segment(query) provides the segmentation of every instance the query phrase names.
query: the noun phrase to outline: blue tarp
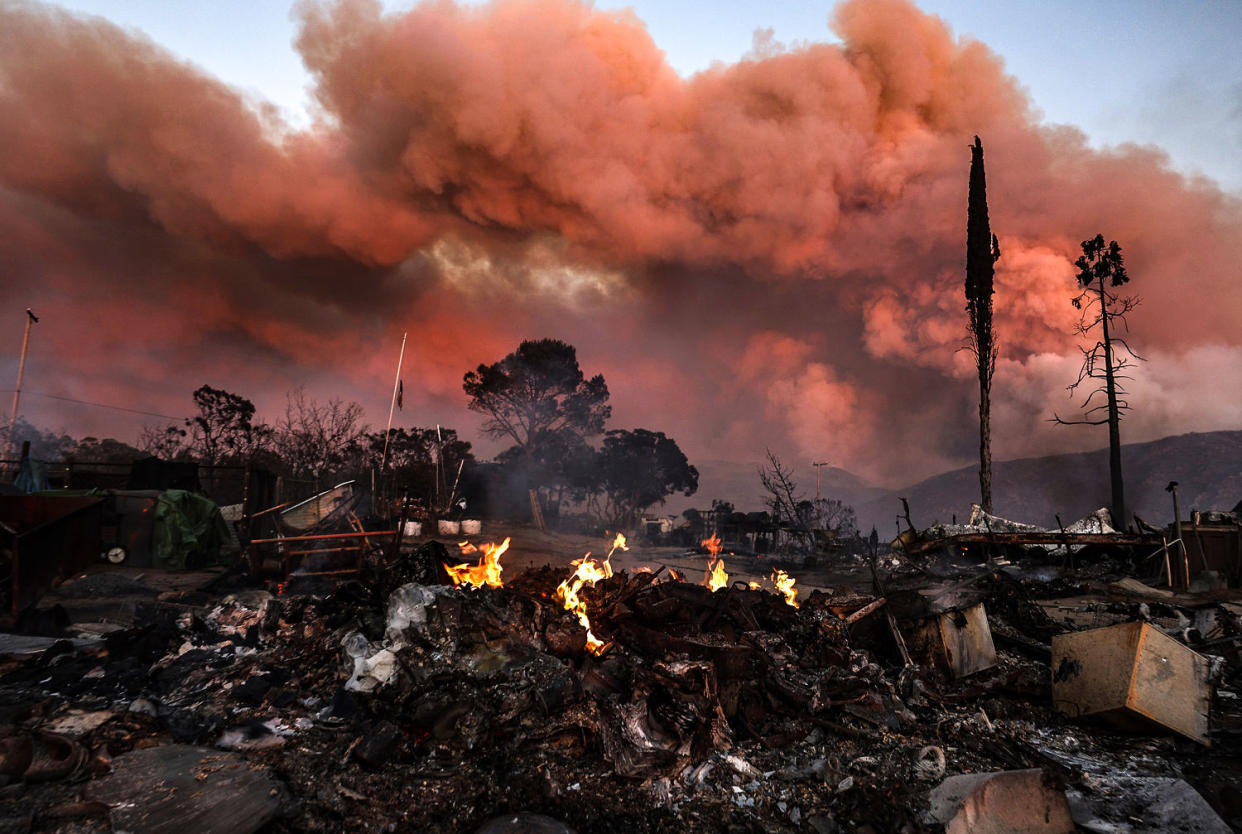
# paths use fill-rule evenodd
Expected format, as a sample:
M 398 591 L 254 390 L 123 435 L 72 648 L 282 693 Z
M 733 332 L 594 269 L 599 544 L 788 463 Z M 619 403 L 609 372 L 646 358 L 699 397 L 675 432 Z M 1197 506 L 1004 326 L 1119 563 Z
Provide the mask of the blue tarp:
M 45 465 L 28 456 L 22 459 L 19 472 L 14 482 L 15 487 L 22 492 L 28 494 L 48 490 L 49 486 Z

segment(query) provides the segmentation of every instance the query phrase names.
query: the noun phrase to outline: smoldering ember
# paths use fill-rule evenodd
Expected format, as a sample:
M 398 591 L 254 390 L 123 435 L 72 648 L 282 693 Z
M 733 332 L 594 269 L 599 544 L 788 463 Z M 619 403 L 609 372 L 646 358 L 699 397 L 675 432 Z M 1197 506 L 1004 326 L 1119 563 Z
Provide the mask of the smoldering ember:
M 177 56 L 143 32 L 156 17 L 106 19 L 36 2 L 0 3 L 0 308 L 7 325 L 0 372 L 16 375 L 0 445 L 0 832 L 461 832 L 468 834 L 672 832 L 1242 832 L 1242 202 L 1216 144 L 1238 113 L 1215 102 L 1242 89 L 1234 10 L 1206 3 L 1130 10 L 1137 29 L 1084 3 L 1080 39 L 1064 31 L 1038 63 L 1075 76 L 1075 103 L 1118 116 L 1119 135 L 1067 126 L 1022 53 L 1039 39 L 1017 6 L 1002 27 L 956 15 L 948 21 L 905 0 L 849 0 L 823 12 L 836 38 L 761 28 L 742 57 L 691 64 L 666 27 L 683 2 L 619 10 L 575 0 L 430 1 L 396 12 L 377 0 L 298 0 L 279 31 L 298 53 L 308 106 L 209 75 L 274 72 L 284 53 L 270 45 L 242 72 L 204 44 L 225 39 L 236 53 L 265 31 L 266 3 L 204 38 L 211 3 L 176 13 Z M 717 33 L 695 8 L 691 37 L 719 50 L 732 24 L 721 5 Z M 1134 36 L 1144 61 L 1126 63 L 1114 43 Z M 1142 107 L 1109 95 L 1141 89 Z

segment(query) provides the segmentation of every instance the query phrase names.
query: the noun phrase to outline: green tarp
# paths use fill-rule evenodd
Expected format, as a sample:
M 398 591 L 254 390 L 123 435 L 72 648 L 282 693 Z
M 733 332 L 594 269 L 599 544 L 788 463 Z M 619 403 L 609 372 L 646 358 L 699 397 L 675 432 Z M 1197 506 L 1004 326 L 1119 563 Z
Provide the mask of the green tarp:
M 219 563 L 222 545 L 228 540 L 228 530 L 217 505 L 205 496 L 181 490 L 165 490 L 160 495 L 156 505 L 152 555 L 155 566 L 170 569 L 182 569 Z

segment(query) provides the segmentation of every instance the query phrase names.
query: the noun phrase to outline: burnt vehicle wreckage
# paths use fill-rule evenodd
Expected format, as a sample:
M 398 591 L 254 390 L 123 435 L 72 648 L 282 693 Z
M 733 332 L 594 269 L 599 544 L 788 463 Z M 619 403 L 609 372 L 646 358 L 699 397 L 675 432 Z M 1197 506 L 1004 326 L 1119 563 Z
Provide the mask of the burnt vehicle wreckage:
M 247 517 L 239 559 L 161 591 L 157 569 L 135 575 L 104 566 L 64 581 L 0 640 L 0 823 L 5 831 L 275 831 L 651 832 L 679 830 L 758 832 L 1229 831 L 1242 827 L 1242 608 L 1236 551 L 1180 545 L 1194 534 L 1118 533 L 1100 515 L 1048 532 L 977 513 L 968 525 L 907 530 L 887 549 L 840 559 L 832 580 L 796 582 L 763 555 L 729 554 L 715 535 L 668 566 L 646 555 L 614 569 L 626 542 L 617 536 L 607 556 L 504 571 L 509 543 L 440 543 L 400 517 L 362 522 L 337 490 L 322 514 L 298 527 L 272 513 L 268 529 Z M 1237 515 L 1195 517 L 1202 530 L 1239 536 Z M 729 579 L 733 566 L 764 581 Z

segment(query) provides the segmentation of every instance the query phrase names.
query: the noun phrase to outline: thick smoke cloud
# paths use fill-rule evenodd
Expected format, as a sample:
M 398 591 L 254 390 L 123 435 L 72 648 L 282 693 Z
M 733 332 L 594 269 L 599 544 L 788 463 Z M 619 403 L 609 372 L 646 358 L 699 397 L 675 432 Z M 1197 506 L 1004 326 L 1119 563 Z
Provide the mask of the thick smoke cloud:
M 0 5 L 0 253 L 8 273 L 0 291 L 3 309 L 39 308 L 43 352 L 29 367 L 41 390 L 177 414 L 202 381 L 242 392 L 273 414 L 290 386 L 361 399 L 381 421 L 400 332 L 410 330 L 407 421 L 472 427 L 459 386 L 464 370 L 510 351 L 521 338 L 551 335 L 574 343 L 587 370 L 604 372 L 614 396 L 614 424 L 666 430 L 693 456 L 756 460 L 767 446 L 795 459 L 827 459 L 861 474 L 901 483 L 972 459 L 974 406 L 962 300 L 968 144 L 977 133 L 986 147 L 991 218 L 1004 255 L 997 265 L 996 327 L 1002 353 L 995 381 L 994 451 L 998 458 L 1099 446 L 1102 435 L 1047 425 L 1077 367 L 1071 296 L 1077 242 L 1099 232 L 1122 243 L 1141 306 L 1131 319 L 1135 345 L 1150 361 L 1138 369 L 1127 439 L 1239 425 L 1238 405 L 1213 393 L 1242 385 L 1242 204 L 1209 182 L 1178 176 L 1157 149 L 1091 150 L 1076 129 L 1042 125 L 1018 85 L 984 44 L 955 38 L 942 22 L 899 0 L 853 0 L 836 9 L 831 25 L 842 41 L 783 50 L 758 40 L 754 56 L 681 79 L 636 18 L 565 0 L 506 0 L 469 8 L 433 2 L 393 16 L 367 0 L 298 4 L 298 48 L 314 78 L 319 111 L 310 129 L 292 130 L 277 115 L 129 31 L 32 3 Z

